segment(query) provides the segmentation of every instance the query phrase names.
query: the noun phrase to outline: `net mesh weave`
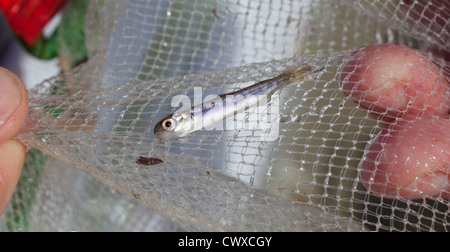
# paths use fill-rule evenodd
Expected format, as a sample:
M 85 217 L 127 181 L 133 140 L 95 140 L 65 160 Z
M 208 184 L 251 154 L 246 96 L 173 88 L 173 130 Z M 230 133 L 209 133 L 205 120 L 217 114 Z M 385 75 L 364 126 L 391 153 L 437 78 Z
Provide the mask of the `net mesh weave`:
M 342 94 L 339 85 L 339 77 L 345 64 L 360 47 L 376 43 L 395 43 L 416 48 L 426 52 L 432 47 L 444 50 L 450 48 L 448 13 L 440 11 L 441 20 L 434 25 L 425 12 L 417 13 L 420 21 L 408 12 L 419 12 L 423 0 L 407 5 L 401 1 L 368 0 L 350 1 L 309 1 L 197 0 L 99 1 L 91 0 L 86 17 L 86 42 L 90 56 L 87 62 L 70 71 L 55 77 L 30 90 L 30 115 L 18 138 L 33 150 L 24 169 L 20 183 L 6 213 L 0 220 L 0 230 L 162 230 L 223 231 L 348 231 L 371 230 L 412 231 L 445 231 L 449 229 L 448 200 L 439 198 L 418 200 L 400 199 L 395 200 L 373 195 L 362 186 L 359 176 L 361 158 L 367 145 L 383 129 L 379 123 Z M 194 98 L 194 88 L 202 87 L 204 97 L 209 94 L 223 94 L 275 76 L 300 64 L 326 66 L 316 78 L 283 89 L 280 93 L 280 112 L 279 135 L 275 141 L 261 141 L 258 133 L 250 129 L 199 131 L 182 140 L 162 141 L 153 136 L 153 128 L 156 123 L 172 112 L 171 101 L 175 95 L 184 94 Z M 159 158 L 164 163 L 148 166 L 135 163 L 140 156 Z M 447 63 L 429 52 L 428 56 L 440 65 L 442 74 L 449 70 Z

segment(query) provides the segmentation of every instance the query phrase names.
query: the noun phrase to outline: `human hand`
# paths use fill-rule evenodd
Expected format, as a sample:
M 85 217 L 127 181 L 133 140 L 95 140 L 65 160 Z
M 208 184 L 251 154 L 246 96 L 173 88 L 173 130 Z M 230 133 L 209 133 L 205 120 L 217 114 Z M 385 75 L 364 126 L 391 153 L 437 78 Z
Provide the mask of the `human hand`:
M 362 182 L 368 190 L 375 194 L 388 198 L 398 198 L 415 199 L 426 197 L 450 198 L 450 122 L 450 84 L 440 68 L 419 52 L 407 47 L 392 44 L 371 45 L 357 52 L 344 68 L 341 77 L 341 84 L 342 92 L 386 126 L 367 148 L 361 164 L 360 178 Z
M 26 148 L 19 142 L 12 139 L 19 131 L 24 123 L 28 113 L 28 97 L 26 88 L 22 81 L 13 73 L 5 69 L 0 67 L 0 216 L 4 211 L 16 187 L 26 156 Z
M 394 45 L 374 45 L 362 49 L 345 67 L 340 79 L 343 92 L 386 126 L 367 148 L 361 164 L 360 178 L 362 182 L 368 190 L 377 195 L 389 198 L 413 199 L 432 197 L 450 199 L 450 80 L 450 52 L 442 48 L 432 47 L 426 49 L 436 58 L 441 58 L 439 67 L 418 52 L 406 47 Z M 437 0 L 402 0 L 403 11 L 411 18 L 430 28 L 430 32 L 447 30 L 450 10 L 450 2 Z

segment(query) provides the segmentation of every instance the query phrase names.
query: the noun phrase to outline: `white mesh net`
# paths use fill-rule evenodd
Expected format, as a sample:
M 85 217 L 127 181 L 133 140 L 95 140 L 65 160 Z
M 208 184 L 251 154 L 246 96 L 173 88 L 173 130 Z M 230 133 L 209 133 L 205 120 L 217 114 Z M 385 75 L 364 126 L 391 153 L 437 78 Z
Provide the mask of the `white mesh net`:
M 90 57 L 87 62 L 30 90 L 30 116 L 18 138 L 33 150 L 24 169 L 21 180 L 8 208 L 1 220 L 0 230 L 77 230 L 86 231 L 109 230 L 294 231 L 316 230 L 321 231 L 389 230 L 406 231 L 444 231 L 449 230 L 448 191 L 417 199 L 368 191 L 361 178 L 361 163 L 367 147 L 386 126 L 343 94 L 339 82 L 345 66 L 364 46 L 379 43 L 395 43 L 419 49 L 440 66 L 435 69 L 448 82 L 448 62 L 438 53 L 450 48 L 448 8 L 438 9 L 436 16 L 428 15 L 424 9 L 436 10 L 435 1 L 395 1 L 373 0 L 347 1 L 306 1 L 200 0 L 96 1 L 92 0 L 86 16 L 86 41 Z M 181 94 L 189 95 L 196 104 L 194 88 L 202 88 L 203 98 L 210 94 L 223 94 L 278 75 L 301 64 L 324 66 L 323 71 L 309 80 L 283 88 L 279 94 L 279 130 L 275 141 L 261 141 L 260 134 L 251 129 L 221 130 L 199 130 L 182 139 L 163 141 L 155 137 L 152 127 L 176 109 L 171 107 L 172 97 Z M 163 161 L 153 165 L 143 165 L 136 162 L 141 156 Z M 450 110 L 445 101 L 437 99 L 440 110 Z M 436 90 L 448 98 L 448 91 L 437 84 Z M 425 73 L 425 80 L 436 78 L 435 73 Z M 450 156 L 444 140 L 443 156 Z M 449 177 L 449 166 L 439 171 Z

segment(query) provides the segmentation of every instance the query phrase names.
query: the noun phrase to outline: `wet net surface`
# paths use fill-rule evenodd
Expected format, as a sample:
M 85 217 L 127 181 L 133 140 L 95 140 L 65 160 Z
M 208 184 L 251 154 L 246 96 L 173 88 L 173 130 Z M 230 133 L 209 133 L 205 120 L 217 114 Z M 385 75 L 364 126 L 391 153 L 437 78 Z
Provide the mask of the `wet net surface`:
M 338 83 L 345 64 L 364 46 L 377 43 L 394 43 L 409 46 L 426 52 L 431 46 L 443 50 L 449 47 L 448 12 L 442 11 L 436 26 L 421 8 L 426 7 L 421 1 L 408 5 L 401 1 L 254 1 L 248 0 L 210 1 L 178 1 L 131 1 L 91 1 L 86 18 L 86 41 L 90 57 L 87 62 L 30 90 L 30 116 L 18 138 L 32 148 L 19 185 L 7 211 L 0 220 L 0 230 L 49 230 L 112 231 L 116 230 L 219 231 L 447 231 L 449 227 L 448 200 L 438 197 L 415 200 L 397 199 L 372 194 L 360 183 L 360 164 L 367 146 L 384 127 L 342 93 Z M 171 104 L 176 95 L 187 95 L 195 105 L 211 94 L 224 94 L 276 76 L 301 64 L 324 67 L 316 77 L 282 89 L 279 93 L 278 119 L 275 139 L 260 141 L 265 132 L 243 127 L 232 130 L 199 130 L 182 139 L 166 141 L 156 138 L 152 131 L 157 123 L 175 110 Z M 448 65 L 434 54 L 428 52 L 427 57 L 440 64 L 441 74 L 448 70 Z M 409 12 L 417 12 L 421 21 L 417 21 Z M 244 113 L 244 120 L 251 121 L 251 115 Z M 201 98 L 193 91 L 201 87 Z

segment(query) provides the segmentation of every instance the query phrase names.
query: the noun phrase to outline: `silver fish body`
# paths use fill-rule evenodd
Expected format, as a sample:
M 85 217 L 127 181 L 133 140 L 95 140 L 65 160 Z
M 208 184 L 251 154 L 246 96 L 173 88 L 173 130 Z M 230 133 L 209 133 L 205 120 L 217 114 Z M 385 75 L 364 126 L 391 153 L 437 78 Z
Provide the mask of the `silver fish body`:
M 302 65 L 285 72 L 273 78 L 262 81 L 240 90 L 225 94 L 219 96 L 202 104 L 197 105 L 185 110 L 178 111 L 161 120 L 154 128 L 154 134 L 161 139 L 174 139 L 183 137 L 193 132 L 210 126 L 227 118 L 258 104 L 263 97 L 270 97 L 274 92 L 287 85 L 303 81 L 309 77 L 314 76 L 324 68 L 314 68 L 308 65 Z

